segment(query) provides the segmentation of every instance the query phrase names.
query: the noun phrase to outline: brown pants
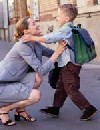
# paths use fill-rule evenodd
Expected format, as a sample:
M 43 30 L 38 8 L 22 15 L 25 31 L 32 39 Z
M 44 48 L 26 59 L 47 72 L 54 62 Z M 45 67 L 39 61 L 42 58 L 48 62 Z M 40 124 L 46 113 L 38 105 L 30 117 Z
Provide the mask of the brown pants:
M 70 62 L 67 65 L 62 68 L 60 73 L 58 82 L 56 91 L 54 95 L 54 100 L 53 105 L 57 107 L 62 107 L 64 103 L 64 102 L 66 99 L 68 95 L 70 98 L 77 107 L 82 110 L 86 108 L 87 106 L 88 108 L 90 104 L 87 100 L 79 90 L 80 86 L 80 80 L 79 73 L 80 75 L 81 66 L 76 65 Z

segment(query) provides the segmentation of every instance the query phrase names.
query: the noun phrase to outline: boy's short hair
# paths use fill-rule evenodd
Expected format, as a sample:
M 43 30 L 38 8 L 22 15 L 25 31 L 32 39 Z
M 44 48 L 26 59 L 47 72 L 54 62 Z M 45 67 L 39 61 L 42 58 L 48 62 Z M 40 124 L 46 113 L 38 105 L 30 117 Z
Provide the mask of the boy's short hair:
M 71 4 L 62 4 L 64 5 L 59 5 L 59 7 L 58 8 L 62 10 L 66 15 L 67 16 L 71 19 L 69 20 L 72 21 L 77 17 L 78 13 L 78 11 L 75 5 Z

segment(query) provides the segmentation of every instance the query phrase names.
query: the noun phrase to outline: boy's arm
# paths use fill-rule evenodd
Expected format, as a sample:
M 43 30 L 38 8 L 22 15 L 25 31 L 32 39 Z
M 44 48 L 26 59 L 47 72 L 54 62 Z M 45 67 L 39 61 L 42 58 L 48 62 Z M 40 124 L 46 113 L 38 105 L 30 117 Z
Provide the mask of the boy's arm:
M 44 42 L 47 43 L 52 43 L 57 42 L 64 39 L 67 35 L 68 33 L 69 35 L 69 32 L 63 31 L 57 31 L 59 32 L 54 32 L 47 34 L 46 34 L 42 36 L 33 36 L 29 34 L 24 35 L 22 38 L 23 41 L 26 42 L 30 41 L 41 42 L 39 43 L 43 45 Z M 41 43 L 42 41 L 43 43 Z
M 29 34 L 27 34 L 23 36 L 22 39 L 24 42 L 32 41 L 35 42 L 35 41 L 38 42 L 42 42 L 45 43 L 46 41 L 46 39 L 44 37 L 40 36 L 33 36 Z M 41 44 L 42 44 L 43 43 L 41 43 Z

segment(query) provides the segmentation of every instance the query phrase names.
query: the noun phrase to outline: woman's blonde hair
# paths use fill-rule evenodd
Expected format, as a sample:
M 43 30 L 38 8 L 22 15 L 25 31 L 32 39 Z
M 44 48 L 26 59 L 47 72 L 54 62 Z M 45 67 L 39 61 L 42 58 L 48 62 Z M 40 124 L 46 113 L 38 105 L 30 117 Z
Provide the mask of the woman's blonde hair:
M 16 33 L 14 35 L 14 40 L 18 41 L 18 39 L 22 37 L 24 34 L 24 30 L 27 29 L 28 29 L 28 25 L 29 25 L 28 21 L 29 17 L 23 17 L 25 18 L 21 18 L 16 24 Z

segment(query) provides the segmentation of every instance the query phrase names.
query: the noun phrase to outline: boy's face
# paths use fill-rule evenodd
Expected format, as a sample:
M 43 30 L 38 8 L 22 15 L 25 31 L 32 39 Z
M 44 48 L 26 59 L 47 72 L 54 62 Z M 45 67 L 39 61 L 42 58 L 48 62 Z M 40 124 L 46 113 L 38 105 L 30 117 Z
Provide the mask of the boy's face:
M 33 35 L 40 35 L 41 32 L 39 27 L 36 23 L 32 18 L 29 18 L 28 21 L 29 25 L 28 26 L 28 32 Z
M 69 21 L 69 17 L 67 16 L 66 15 L 62 10 L 58 8 L 58 12 L 57 19 L 58 24 L 60 27 Z

